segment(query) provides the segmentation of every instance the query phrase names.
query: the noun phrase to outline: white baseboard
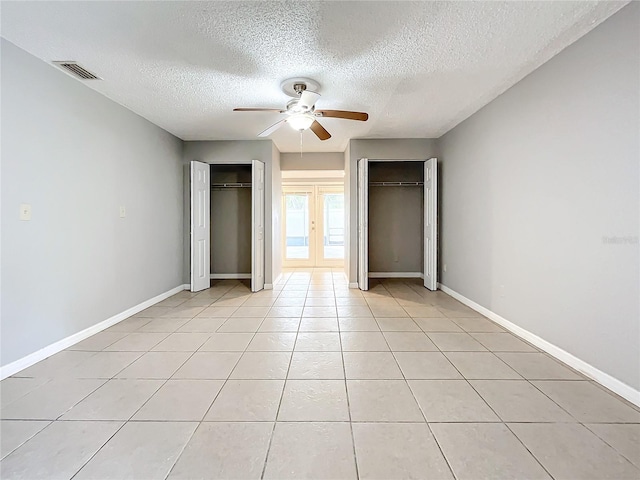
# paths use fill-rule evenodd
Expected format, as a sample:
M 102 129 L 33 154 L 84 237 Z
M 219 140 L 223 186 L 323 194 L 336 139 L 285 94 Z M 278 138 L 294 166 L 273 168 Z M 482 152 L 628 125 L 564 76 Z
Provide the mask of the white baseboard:
M 369 278 L 423 278 L 423 273 L 419 272 L 369 272 L 368 275 Z
M 222 274 L 210 274 L 210 279 L 251 279 L 251 274 L 249 273 L 226 273 Z
M 442 284 L 437 284 L 440 289 L 457 300 L 495 322 L 521 338 L 536 346 L 542 350 L 605 387 L 636 405 L 640 406 L 640 392 L 632 387 L 593 366 L 559 347 L 524 329 L 495 313 Z
M 352 282 L 354 283 L 349 283 L 349 285 L 348 285 L 350 289 L 358 289 L 359 287 L 358 288 L 358 283 L 356 282 Z
M 6 378 L 79 342 L 105 329 L 110 327 L 123 320 L 179 292 L 190 288 L 190 284 L 185 284 L 176 287 L 141 303 L 94 325 L 81 331 L 60 340 L 24 357 L 8 364 L 0 367 L 0 380 Z
M 282 273 L 280 273 L 277 277 L 273 282 L 274 283 L 265 283 L 264 285 L 264 289 L 267 290 L 273 290 L 274 286 L 278 284 L 282 278 Z

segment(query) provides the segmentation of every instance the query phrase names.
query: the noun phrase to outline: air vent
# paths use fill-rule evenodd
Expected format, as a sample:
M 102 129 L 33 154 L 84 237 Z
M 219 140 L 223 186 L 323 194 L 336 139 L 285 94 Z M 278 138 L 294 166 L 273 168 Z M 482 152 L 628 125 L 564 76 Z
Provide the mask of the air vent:
M 52 63 L 73 76 L 82 80 L 100 80 L 100 78 L 94 74 L 90 72 L 76 62 L 72 61 L 55 61 Z

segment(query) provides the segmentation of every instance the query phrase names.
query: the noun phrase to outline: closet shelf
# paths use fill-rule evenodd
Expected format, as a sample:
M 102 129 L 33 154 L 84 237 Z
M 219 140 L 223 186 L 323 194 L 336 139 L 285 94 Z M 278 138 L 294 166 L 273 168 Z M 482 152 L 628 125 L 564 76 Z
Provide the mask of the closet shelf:
M 250 188 L 252 187 L 252 183 L 213 183 L 212 185 L 211 183 L 211 188 Z
M 369 186 L 383 186 L 381 187 L 390 186 L 423 186 L 425 182 L 371 182 L 370 181 Z

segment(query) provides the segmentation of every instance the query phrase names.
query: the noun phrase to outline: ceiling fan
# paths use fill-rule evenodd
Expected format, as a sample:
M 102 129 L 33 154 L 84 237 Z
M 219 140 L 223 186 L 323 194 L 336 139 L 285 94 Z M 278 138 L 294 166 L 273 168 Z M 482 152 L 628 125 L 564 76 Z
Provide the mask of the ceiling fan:
M 332 137 L 329 133 L 316 119 L 324 117 L 346 119 L 350 120 L 365 121 L 369 118 L 367 113 L 341 110 L 316 110 L 315 105 L 320 96 L 315 90 L 319 89 L 319 84 L 313 80 L 306 78 L 294 78 L 283 81 L 281 87 L 285 94 L 294 98 L 286 104 L 285 109 L 254 108 L 234 108 L 234 111 L 247 112 L 269 112 L 283 114 L 287 116 L 258 134 L 259 137 L 266 137 L 274 132 L 287 122 L 293 129 L 301 132 L 310 128 L 320 140 L 326 140 Z

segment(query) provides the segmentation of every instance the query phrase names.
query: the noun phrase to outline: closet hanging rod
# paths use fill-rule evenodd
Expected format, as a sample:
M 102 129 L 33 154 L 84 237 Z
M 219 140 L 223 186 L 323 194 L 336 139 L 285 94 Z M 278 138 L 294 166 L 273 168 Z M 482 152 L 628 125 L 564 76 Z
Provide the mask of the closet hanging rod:
M 253 184 L 249 183 L 213 183 L 212 185 L 211 183 L 211 188 L 251 188 Z
M 370 182 L 369 185 L 372 186 L 423 186 L 425 182 Z

